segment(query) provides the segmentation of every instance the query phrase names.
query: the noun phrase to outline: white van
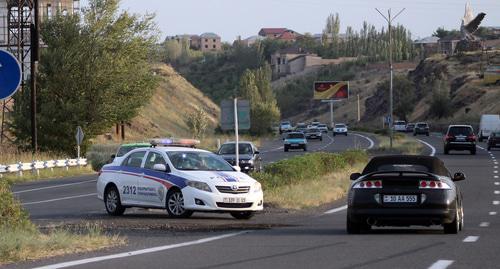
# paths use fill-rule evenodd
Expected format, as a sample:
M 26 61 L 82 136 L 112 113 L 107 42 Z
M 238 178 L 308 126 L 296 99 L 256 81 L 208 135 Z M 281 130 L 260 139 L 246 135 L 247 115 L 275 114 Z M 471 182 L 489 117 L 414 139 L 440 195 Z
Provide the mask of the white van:
M 479 129 L 478 135 L 479 137 L 479 141 L 482 142 L 483 140 L 488 138 L 492 131 L 495 131 L 500 130 L 500 115 L 490 114 L 486 114 L 481 116 L 480 124 Z

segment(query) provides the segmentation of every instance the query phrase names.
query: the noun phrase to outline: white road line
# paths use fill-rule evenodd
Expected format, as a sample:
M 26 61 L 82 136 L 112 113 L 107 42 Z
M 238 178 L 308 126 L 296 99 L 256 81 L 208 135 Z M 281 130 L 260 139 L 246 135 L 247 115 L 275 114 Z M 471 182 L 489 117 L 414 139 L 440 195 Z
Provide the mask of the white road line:
M 500 191 L 496 190 L 495 189 L 494 194 L 499 195 L 500 193 Z
M 492 172 L 496 174 L 498 173 L 498 170 L 496 170 L 494 171 Z
M 496 165 L 500 164 L 499 163 L 495 161 L 494 164 Z
M 492 204 L 495 205 L 500 205 L 500 201 L 493 201 Z
M 498 169 L 498 166 L 495 166 L 492 168 L 497 169 Z
M 78 260 L 50 265 L 34 268 L 37 269 L 54 269 L 63 268 L 81 265 L 115 259 L 125 258 L 140 255 L 163 251 L 178 248 L 189 246 L 202 244 L 210 242 L 240 235 L 247 233 L 249 231 L 243 231 L 241 232 L 233 233 L 217 236 L 181 243 L 150 248 L 139 250 L 97 257 Z
M 478 146 L 476 147 L 482 150 L 486 150 L 486 149 L 480 146 Z
M 316 152 L 321 151 L 325 149 L 330 146 L 330 145 L 334 143 L 334 138 L 330 137 L 332 136 L 327 135 L 327 136 L 330 140 L 330 142 L 326 145 L 314 151 Z
M 333 214 L 339 212 L 340 212 L 347 209 L 347 205 L 345 205 L 343 206 L 329 210 L 323 213 L 326 215 L 331 214 Z
M 494 177 L 495 179 L 499 178 L 499 176 L 495 175 Z
M 499 184 L 500 186 L 500 182 L 495 182 L 494 184 L 498 186 Z
M 497 215 L 497 212 L 493 211 L 491 212 L 489 212 L 489 214 L 490 216 Z
M 282 146 L 277 148 L 275 148 L 267 151 L 263 151 L 260 153 L 267 153 L 276 151 L 281 150 L 285 147 Z
M 47 200 L 32 202 L 22 203 L 21 205 L 25 206 L 28 205 L 40 204 L 54 202 L 58 201 L 74 199 L 86 197 L 94 196 L 98 195 L 95 193 L 91 193 L 93 194 L 88 194 L 73 196 L 59 198 Z
M 482 224 L 481 222 L 479 226 L 482 227 L 489 227 L 490 223 L 488 222 L 482 222 Z
M 463 242 L 470 243 L 478 241 L 479 237 L 480 236 L 470 236 L 466 237 L 463 241 Z
M 42 190 L 58 188 L 70 186 L 85 184 L 88 183 L 95 182 L 98 180 L 90 180 L 81 182 L 74 183 L 64 184 L 53 186 L 44 187 L 32 189 L 23 190 L 21 191 L 13 192 L 13 194 L 18 194 L 30 192 Z
M 452 260 L 438 260 L 438 261 L 431 265 L 428 269 L 445 269 L 455 262 Z
M 359 134 L 355 133 L 351 133 L 354 135 L 365 139 L 369 141 L 370 144 L 368 148 L 366 149 L 371 149 L 375 146 L 375 142 L 370 138 L 366 136 Z
M 430 156 L 435 156 L 436 152 L 436 148 L 430 144 L 422 140 L 418 139 L 417 139 L 419 142 L 427 146 L 431 149 L 431 153 Z

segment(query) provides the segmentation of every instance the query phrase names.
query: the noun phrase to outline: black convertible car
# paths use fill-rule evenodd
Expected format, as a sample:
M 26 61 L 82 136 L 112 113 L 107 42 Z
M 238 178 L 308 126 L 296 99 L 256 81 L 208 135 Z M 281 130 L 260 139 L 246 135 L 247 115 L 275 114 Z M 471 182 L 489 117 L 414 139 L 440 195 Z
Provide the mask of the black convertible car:
M 370 230 L 372 226 L 404 226 L 419 225 L 423 226 L 442 225 L 445 233 L 455 234 L 462 230 L 464 217 L 461 192 L 454 182 L 465 180 L 465 174 L 457 173 L 452 177 L 450 173 L 441 160 L 435 157 L 419 156 L 402 156 L 390 156 L 374 157 L 367 165 L 362 173 L 356 173 L 351 175 L 352 182 L 348 196 L 347 225 L 347 233 L 354 234 Z

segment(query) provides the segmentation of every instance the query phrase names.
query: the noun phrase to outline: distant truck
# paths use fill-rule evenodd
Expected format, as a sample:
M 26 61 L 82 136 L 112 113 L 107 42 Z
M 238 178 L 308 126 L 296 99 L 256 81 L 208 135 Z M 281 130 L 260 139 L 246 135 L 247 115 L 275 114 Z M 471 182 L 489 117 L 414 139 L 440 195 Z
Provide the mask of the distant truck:
M 481 116 L 481 117 L 478 136 L 479 136 L 479 141 L 482 143 L 483 139 L 487 139 L 492 132 L 496 131 L 500 131 L 500 115 L 494 114 L 485 114 Z
M 487 84 L 499 84 L 500 86 L 500 65 L 489 65 L 484 73 L 484 83 Z

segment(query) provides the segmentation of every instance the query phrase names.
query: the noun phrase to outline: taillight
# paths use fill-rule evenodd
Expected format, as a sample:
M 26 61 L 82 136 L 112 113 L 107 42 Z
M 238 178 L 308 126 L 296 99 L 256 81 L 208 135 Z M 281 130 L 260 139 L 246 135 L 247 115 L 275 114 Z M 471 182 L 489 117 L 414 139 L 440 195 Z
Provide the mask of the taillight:
M 419 183 L 419 189 L 451 189 L 451 188 L 447 183 L 440 181 L 425 180 L 421 180 Z
M 477 137 L 473 134 L 471 135 L 470 135 L 466 138 L 471 141 L 476 141 Z
M 382 188 L 382 181 L 380 180 L 373 180 L 371 181 L 362 181 L 354 185 L 353 188 L 360 189 L 378 189 Z
M 453 139 L 456 138 L 452 135 L 446 135 L 445 137 L 445 141 L 446 140 L 448 141 Z

